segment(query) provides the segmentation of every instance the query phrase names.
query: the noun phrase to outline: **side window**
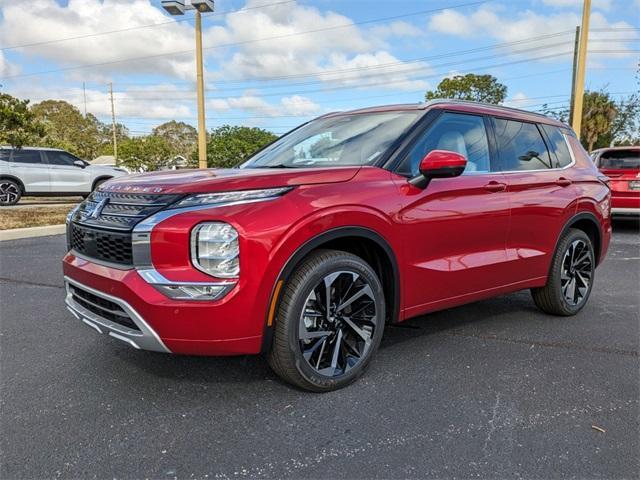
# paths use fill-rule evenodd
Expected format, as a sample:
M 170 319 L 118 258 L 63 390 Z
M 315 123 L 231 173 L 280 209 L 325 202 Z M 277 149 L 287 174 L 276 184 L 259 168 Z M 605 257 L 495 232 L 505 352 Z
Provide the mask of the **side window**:
M 36 150 L 25 150 L 22 149 L 18 150 L 14 150 L 12 155 L 11 162 L 15 163 L 30 164 L 41 164 L 43 163 L 41 158 L 40 151 Z
M 74 166 L 74 161 L 78 160 L 77 158 L 67 153 L 63 152 L 52 151 L 48 151 L 47 154 L 48 163 L 54 165 L 70 166 Z
M 11 150 L 9 149 L 0 149 L 0 161 L 3 161 L 8 162 L 10 158 Z
M 490 157 L 486 130 L 483 117 L 474 115 L 451 113 L 446 112 L 441 115 L 412 149 L 399 168 L 398 173 L 414 176 L 418 174 L 419 163 L 426 154 L 433 150 L 447 150 L 459 153 L 467 159 L 467 166 L 464 173 L 475 172 L 490 172 Z
M 549 140 L 551 150 L 555 158 L 556 167 L 561 168 L 565 167 L 571 164 L 573 160 L 564 136 L 558 128 L 553 126 L 543 124 L 541 126 Z
M 549 169 L 554 167 L 542 135 L 535 124 L 495 118 L 496 134 L 501 167 L 502 171 L 520 171 Z

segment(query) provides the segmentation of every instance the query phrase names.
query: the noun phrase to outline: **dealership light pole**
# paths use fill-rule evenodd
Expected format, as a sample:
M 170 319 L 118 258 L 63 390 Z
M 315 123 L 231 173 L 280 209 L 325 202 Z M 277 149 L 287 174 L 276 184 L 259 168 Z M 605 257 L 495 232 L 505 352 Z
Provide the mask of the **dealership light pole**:
M 162 6 L 170 15 L 184 15 L 186 10 L 195 10 L 196 53 L 197 79 L 198 130 L 198 148 L 199 168 L 207 168 L 206 137 L 204 90 L 204 83 L 202 41 L 201 13 L 213 12 L 214 8 L 214 4 L 213 0 L 187 0 L 188 4 L 183 0 L 162 0 Z

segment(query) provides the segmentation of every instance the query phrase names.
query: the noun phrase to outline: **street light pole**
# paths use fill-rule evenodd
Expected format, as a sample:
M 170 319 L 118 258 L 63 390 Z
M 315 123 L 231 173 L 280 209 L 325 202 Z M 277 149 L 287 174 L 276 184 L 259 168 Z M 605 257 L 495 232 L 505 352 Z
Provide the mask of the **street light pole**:
M 197 84 L 198 120 L 198 148 L 199 168 L 203 169 L 207 168 L 206 134 L 205 113 L 204 88 L 204 71 L 203 64 L 202 41 L 201 14 L 199 10 L 196 10 L 195 17 L 196 43 Z
M 170 15 L 183 15 L 186 10 L 195 10 L 196 59 L 197 79 L 197 99 L 198 121 L 198 159 L 199 168 L 207 168 L 206 135 L 205 108 L 204 71 L 203 62 L 202 34 L 201 15 L 202 13 L 214 11 L 214 4 L 213 0 L 192 0 L 187 4 L 182 0 L 162 0 L 162 6 Z

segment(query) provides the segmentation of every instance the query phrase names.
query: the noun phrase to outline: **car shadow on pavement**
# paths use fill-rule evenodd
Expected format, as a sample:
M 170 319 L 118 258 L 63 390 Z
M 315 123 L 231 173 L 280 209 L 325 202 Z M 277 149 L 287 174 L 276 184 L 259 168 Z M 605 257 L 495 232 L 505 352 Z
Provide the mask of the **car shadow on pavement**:
M 613 233 L 627 232 L 629 233 L 640 232 L 640 218 L 636 217 L 615 217 L 612 222 Z

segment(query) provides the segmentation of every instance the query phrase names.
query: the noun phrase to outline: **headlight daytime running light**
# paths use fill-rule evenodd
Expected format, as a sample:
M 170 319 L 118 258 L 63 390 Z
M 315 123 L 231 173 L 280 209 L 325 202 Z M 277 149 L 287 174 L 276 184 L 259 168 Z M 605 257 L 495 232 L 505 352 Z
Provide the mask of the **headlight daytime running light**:
M 179 208 L 204 205 L 213 205 L 240 202 L 246 202 L 260 200 L 265 200 L 283 195 L 290 191 L 293 187 L 280 187 L 274 188 L 255 190 L 250 190 L 226 192 L 201 194 L 191 195 L 173 205 L 173 208 Z

